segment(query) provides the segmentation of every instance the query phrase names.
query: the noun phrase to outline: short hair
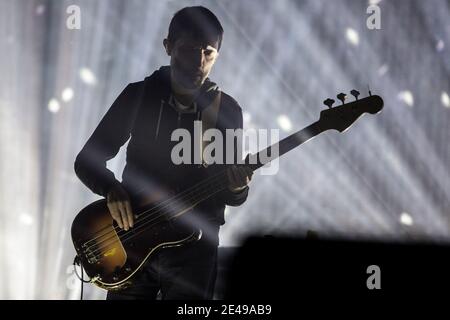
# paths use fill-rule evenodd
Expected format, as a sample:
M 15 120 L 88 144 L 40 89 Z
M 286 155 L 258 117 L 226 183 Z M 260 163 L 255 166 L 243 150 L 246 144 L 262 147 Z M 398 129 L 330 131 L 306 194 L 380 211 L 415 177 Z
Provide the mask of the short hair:
M 224 31 L 221 24 L 216 16 L 208 9 L 202 6 L 193 6 L 191 7 L 186 7 L 175 13 L 169 25 L 168 39 L 172 44 L 184 34 L 187 34 L 200 40 L 218 41 L 218 49 L 220 49 Z

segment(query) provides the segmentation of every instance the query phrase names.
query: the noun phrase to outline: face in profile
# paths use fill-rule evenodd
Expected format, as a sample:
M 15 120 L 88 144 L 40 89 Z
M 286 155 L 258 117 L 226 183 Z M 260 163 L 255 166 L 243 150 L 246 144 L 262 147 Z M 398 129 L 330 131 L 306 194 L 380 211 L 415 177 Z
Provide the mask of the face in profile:
M 177 84 L 187 89 L 195 89 L 200 87 L 208 76 L 215 62 L 218 55 L 218 42 L 205 40 L 201 41 L 190 36 L 185 35 L 177 39 L 174 44 L 169 44 L 167 40 L 165 40 L 166 49 L 171 58 L 170 65 L 171 65 L 172 75 Z

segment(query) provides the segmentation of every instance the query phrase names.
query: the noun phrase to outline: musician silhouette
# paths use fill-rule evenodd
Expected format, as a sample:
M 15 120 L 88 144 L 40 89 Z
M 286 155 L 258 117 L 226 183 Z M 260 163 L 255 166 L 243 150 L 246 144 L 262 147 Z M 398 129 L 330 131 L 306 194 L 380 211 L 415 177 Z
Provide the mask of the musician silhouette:
M 208 77 L 217 59 L 222 42 L 223 29 L 217 17 L 205 7 L 197 6 L 183 8 L 175 14 L 170 23 L 167 37 L 163 42 L 165 50 L 170 59 L 170 66 L 163 66 L 142 81 L 129 84 L 117 98 L 105 115 L 77 157 L 75 163 L 75 171 L 80 180 L 93 192 L 106 198 L 110 213 L 120 228 L 126 230 L 133 229 L 135 217 L 133 212 L 134 204 L 149 195 L 154 196 L 172 191 L 176 192 L 212 174 L 205 166 L 185 164 L 175 165 L 170 156 L 175 142 L 170 140 L 174 129 L 184 128 L 193 134 L 193 122 L 198 120 L 225 133 L 225 129 L 241 129 L 243 124 L 241 108 L 235 100 L 221 90 Z M 212 299 L 217 269 L 217 257 L 220 226 L 224 224 L 224 210 L 226 205 L 239 206 L 247 199 L 252 170 L 246 166 L 225 165 L 228 187 L 196 206 L 193 214 L 189 216 L 191 223 L 201 225 L 203 235 L 201 239 L 186 245 L 162 250 L 145 264 L 141 272 L 134 277 L 131 285 L 123 289 L 108 292 L 107 299 L 156 299 L 159 291 L 162 299 Z M 126 165 L 120 183 L 106 166 L 106 162 L 116 156 L 119 150 L 129 140 Z

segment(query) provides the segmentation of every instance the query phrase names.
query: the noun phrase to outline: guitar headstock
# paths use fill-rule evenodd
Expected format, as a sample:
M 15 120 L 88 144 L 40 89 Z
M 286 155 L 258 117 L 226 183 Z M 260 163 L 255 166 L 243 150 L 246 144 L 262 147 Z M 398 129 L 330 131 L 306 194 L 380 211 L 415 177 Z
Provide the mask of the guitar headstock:
M 368 97 L 361 99 L 357 99 L 360 93 L 356 90 L 352 90 L 351 93 L 355 98 L 355 100 L 345 104 L 346 95 L 343 93 L 338 94 L 337 97 L 343 104 L 332 108 L 334 100 L 330 99 L 325 100 L 324 103 L 330 109 L 324 110 L 320 113 L 319 123 L 324 130 L 334 129 L 338 131 L 343 132 L 349 128 L 355 121 L 365 113 L 376 114 L 382 110 L 384 102 L 380 96 L 376 95 L 369 95 Z

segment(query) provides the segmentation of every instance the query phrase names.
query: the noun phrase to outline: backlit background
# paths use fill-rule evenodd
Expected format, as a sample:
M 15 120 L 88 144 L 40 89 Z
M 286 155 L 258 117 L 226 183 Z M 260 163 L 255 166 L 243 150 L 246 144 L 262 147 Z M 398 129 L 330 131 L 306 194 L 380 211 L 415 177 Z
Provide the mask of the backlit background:
M 254 176 L 247 202 L 239 208 L 226 208 L 226 222 L 220 233 L 221 246 L 237 246 L 249 233 L 303 235 L 314 229 L 321 237 L 368 238 L 408 241 L 425 239 L 445 243 L 450 239 L 450 129 L 450 2 L 443 0 L 419 1 L 307 0 L 232 0 L 196 1 L 82 0 L 64 1 L 0 0 L 0 299 L 78 299 L 80 287 L 71 266 L 75 252 L 71 244 L 70 226 L 77 212 L 96 198 L 75 176 L 73 166 L 75 157 L 113 101 L 128 83 L 138 81 L 169 62 L 162 45 L 171 18 L 176 11 L 187 5 L 204 4 L 217 15 L 225 30 L 223 46 L 211 77 L 244 108 L 244 128 L 279 128 L 281 138 L 317 120 L 326 98 L 335 98 L 337 93 L 358 89 L 366 97 L 368 89 L 384 98 L 385 108 L 378 116 L 366 116 L 345 133 L 327 132 L 283 157 L 277 176 Z M 377 4 L 381 10 L 381 30 L 369 30 L 366 25 L 369 4 Z M 69 30 L 66 26 L 69 5 L 80 6 L 81 30 Z M 123 150 L 108 165 L 120 180 L 125 155 Z M 87 285 L 84 297 L 91 299 L 104 299 L 105 291 Z

